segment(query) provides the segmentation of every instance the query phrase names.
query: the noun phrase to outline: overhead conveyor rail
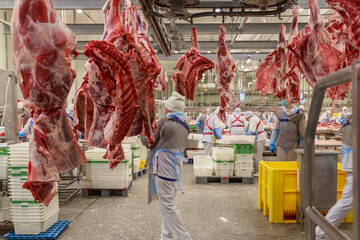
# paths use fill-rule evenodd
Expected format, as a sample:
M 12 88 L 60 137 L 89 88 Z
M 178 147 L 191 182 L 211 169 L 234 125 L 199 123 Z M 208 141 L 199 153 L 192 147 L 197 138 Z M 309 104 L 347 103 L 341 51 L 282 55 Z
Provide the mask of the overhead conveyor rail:
M 305 223 L 306 239 L 311 240 L 315 239 L 315 229 L 316 225 L 320 226 L 325 233 L 332 239 L 341 240 L 350 239 L 325 219 L 314 206 L 315 172 L 315 164 L 314 157 L 315 155 L 314 140 L 317 124 L 322 107 L 323 99 L 328 88 L 346 83 L 352 82 L 352 93 L 353 103 L 352 101 L 353 123 L 353 178 L 354 178 L 353 193 L 354 197 L 353 206 L 354 217 L 353 228 L 354 233 L 353 238 L 355 240 L 360 240 L 360 201 L 359 197 L 360 191 L 360 167 L 360 129 L 359 125 L 360 117 L 360 110 L 358 109 L 360 100 L 360 59 L 352 64 L 352 66 L 328 75 L 324 77 L 316 84 L 314 89 L 309 113 L 309 117 L 305 135 L 304 148 L 304 159 L 305 163 L 303 171 L 305 172 L 305 206 L 307 206 L 305 211 L 306 215 Z

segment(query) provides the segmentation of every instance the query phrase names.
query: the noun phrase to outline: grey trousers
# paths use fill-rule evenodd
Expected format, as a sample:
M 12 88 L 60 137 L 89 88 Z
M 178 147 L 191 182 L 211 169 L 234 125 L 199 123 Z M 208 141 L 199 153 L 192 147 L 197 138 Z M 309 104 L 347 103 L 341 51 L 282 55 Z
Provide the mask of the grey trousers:
M 213 143 L 205 142 L 202 144 L 204 145 L 204 149 L 205 155 L 210 156 L 212 156 L 212 150 L 214 145 Z
M 191 240 L 190 234 L 186 230 L 184 225 L 181 220 L 176 208 L 176 181 L 170 181 L 164 180 L 156 176 L 155 181 L 156 187 L 157 189 L 159 206 L 162 219 L 162 223 L 161 240 L 175 239 L 176 240 Z
M 325 218 L 336 227 L 339 227 L 341 223 L 350 212 L 352 210 L 353 204 L 352 206 L 353 200 L 353 175 L 350 171 L 349 173 L 348 171 L 346 179 L 346 183 L 343 190 L 342 195 L 338 202 L 330 209 Z M 316 228 L 316 239 L 319 240 L 326 239 L 324 231 L 323 232 L 321 228 L 317 227 Z
M 256 141 L 254 147 L 254 171 L 255 173 L 259 171 L 259 160 L 260 162 L 263 158 L 263 155 L 265 147 L 265 144 L 266 140 L 262 140 L 260 141 Z

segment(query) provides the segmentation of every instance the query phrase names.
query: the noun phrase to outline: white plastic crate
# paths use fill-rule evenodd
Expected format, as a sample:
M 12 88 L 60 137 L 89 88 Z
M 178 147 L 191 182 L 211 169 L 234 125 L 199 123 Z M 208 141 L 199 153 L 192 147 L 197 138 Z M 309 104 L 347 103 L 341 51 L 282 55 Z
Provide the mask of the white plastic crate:
M 131 148 L 139 148 L 140 146 L 140 140 L 138 136 L 134 136 L 132 137 L 125 137 L 122 143 L 123 144 L 130 144 L 131 146 Z
M 133 157 L 140 157 L 140 148 L 132 148 L 132 151 Z
M 234 161 L 234 150 L 233 148 L 225 147 L 214 147 L 212 151 L 212 158 L 217 161 Z
M 53 214 L 41 221 L 30 221 L 26 220 L 22 221 L 15 220 L 17 221 L 13 221 L 15 232 L 15 234 L 19 235 L 21 234 L 32 235 L 36 235 L 42 232 L 44 232 L 54 224 L 58 221 L 58 215 L 59 211 L 55 211 Z
M 10 198 L 8 197 L 1 197 L 0 200 L 0 222 L 10 221 Z
M 195 157 L 194 155 L 194 160 L 193 164 L 195 176 L 212 176 L 213 169 L 213 165 L 211 156 L 207 156 L 203 155 L 204 156 L 197 155 Z
M 213 160 L 214 171 L 216 176 L 225 177 L 233 176 L 234 172 L 234 162 L 214 162 Z
M 103 178 L 95 178 L 91 180 L 87 180 L 86 186 L 87 188 L 102 189 L 121 189 L 126 188 L 129 186 L 130 180 L 130 176 L 126 177 L 128 178 L 122 180 L 118 180 Z
M 186 153 L 189 159 L 194 159 L 195 156 L 203 156 L 205 155 L 205 151 L 203 150 L 187 150 Z
M 250 169 L 235 169 L 235 176 L 240 177 L 251 177 L 252 175 L 253 168 L 252 170 L 252 168 Z
M 235 161 L 252 161 L 253 159 L 254 154 L 235 154 Z
M 238 169 L 252 169 L 253 167 L 254 162 L 252 160 L 250 161 L 235 161 L 235 168 Z
M 134 167 L 133 167 L 134 169 L 134 173 L 136 173 L 140 171 L 140 157 L 137 157 L 133 158 L 133 163 Z

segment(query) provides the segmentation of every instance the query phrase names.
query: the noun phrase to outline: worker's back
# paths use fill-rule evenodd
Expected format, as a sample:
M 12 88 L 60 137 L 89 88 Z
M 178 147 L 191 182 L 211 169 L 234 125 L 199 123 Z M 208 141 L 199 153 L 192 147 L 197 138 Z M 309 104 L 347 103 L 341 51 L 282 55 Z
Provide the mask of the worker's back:
M 246 133 L 245 128 L 245 124 L 246 120 L 245 120 L 244 116 L 243 116 L 239 114 L 234 114 L 229 117 L 228 122 L 227 122 L 230 129 L 231 135 L 245 135 Z

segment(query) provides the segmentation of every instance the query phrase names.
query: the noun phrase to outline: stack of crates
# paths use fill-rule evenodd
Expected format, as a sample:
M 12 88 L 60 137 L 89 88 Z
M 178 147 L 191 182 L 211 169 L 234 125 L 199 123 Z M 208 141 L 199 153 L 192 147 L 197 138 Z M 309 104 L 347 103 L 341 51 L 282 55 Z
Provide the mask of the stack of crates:
M 9 147 L 0 147 L 0 179 L 5 179 L 7 178 L 8 168 L 8 163 L 9 151 Z
M 58 194 L 55 195 L 48 207 L 39 202 L 34 202 L 34 199 L 30 191 L 22 188 L 23 184 L 27 181 L 27 177 L 29 157 L 29 143 L 21 143 L 10 146 L 10 153 L 9 160 L 10 164 L 9 173 L 9 190 L 11 198 L 10 211 L 10 220 L 13 222 L 16 234 L 31 234 L 35 235 L 45 231 L 58 221 L 59 201 Z M 56 185 L 56 192 L 57 190 L 57 183 Z
M 95 148 L 91 150 L 86 151 L 85 154 L 88 160 L 88 161 L 85 165 L 86 187 L 92 189 L 119 189 L 128 188 L 132 180 L 132 154 L 130 146 L 123 145 L 125 160 L 118 164 L 116 168 L 111 170 L 109 166 L 109 162 L 102 157 L 106 154 L 106 149 Z
M 234 172 L 234 152 L 232 148 L 228 147 L 214 147 L 212 151 L 213 167 L 215 175 L 215 176 L 224 177 L 228 177 L 233 176 Z
M 254 145 L 250 144 L 233 144 L 233 149 L 235 153 L 235 176 L 240 177 L 251 177 L 252 175 L 254 162 L 253 161 Z
M 131 147 L 133 159 L 134 173 L 138 173 L 140 170 L 140 147 L 141 146 L 137 145 L 133 147 Z

